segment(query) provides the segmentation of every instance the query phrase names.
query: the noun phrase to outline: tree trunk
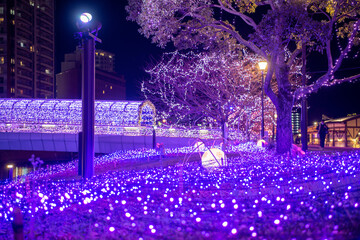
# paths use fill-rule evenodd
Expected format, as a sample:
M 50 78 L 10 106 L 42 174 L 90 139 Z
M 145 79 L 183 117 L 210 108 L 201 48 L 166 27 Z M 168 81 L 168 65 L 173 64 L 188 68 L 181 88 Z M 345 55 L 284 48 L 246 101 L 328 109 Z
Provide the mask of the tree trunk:
M 228 140 L 228 123 L 226 121 L 222 121 L 221 127 L 223 140 L 223 151 L 226 148 Z
M 276 106 L 277 114 L 278 118 L 277 119 L 277 125 L 276 138 L 277 146 L 276 150 L 278 154 L 281 154 L 289 152 L 291 148 L 292 142 L 292 135 L 291 116 L 291 112 L 293 104 L 292 100 L 291 100 L 284 98 L 280 98 L 279 96 L 278 101 L 278 106 Z

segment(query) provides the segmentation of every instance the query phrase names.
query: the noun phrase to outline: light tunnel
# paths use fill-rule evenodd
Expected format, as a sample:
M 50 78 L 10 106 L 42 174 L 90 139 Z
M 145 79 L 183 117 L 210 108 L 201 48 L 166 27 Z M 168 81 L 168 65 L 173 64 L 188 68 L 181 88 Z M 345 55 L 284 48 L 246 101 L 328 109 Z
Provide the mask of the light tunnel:
M 0 100 L 0 132 L 34 132 L 45 133 L 49 132 L 54 133 L 77 133 L 81 131 L 82 113 L 82 100 L 50 99 L 23 99 L 5 98 Z M 153 104 L 149 101 L 114 101 L 100 100 L 95 102 L 95 134 L 122 134 L 126 131 L 134 130 L 141 126 L 146 127 L 150 127 L 154 125 L 156 110 Z

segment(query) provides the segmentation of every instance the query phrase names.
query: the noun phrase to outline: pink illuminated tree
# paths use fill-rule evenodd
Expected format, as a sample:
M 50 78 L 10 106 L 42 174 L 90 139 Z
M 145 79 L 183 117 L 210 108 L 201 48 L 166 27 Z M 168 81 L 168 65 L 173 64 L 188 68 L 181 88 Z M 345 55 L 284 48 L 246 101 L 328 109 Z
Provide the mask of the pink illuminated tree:
M 162 118 L 168 118 L 171 116 L 179 122 L 192 116 L 202 119 L 206 119 L 220 123 L 224 140 L 228 138 L 228 134 L 227 130 L 229 125 L 233 126 L 236 125 L 241 133 L 249 137 L 259 131 L 254 125 L 261 120 L 261 105 L 260 101 L 261 85 L 259 73 L 256 69 L 256 63 L 260 60 L 253 56 L 246 54 L 240 58 L 238 54 L 211 52 L 205 52 L 196 54 L 192 52 L 184 54 L 177 51 L 164 54 L 162 61 L 150 69 L 146 70 L 150 75 L 151 79 L 143 81 L 142 86 L 142 91 L 161 111 Z M 265 107 L 266 116 L 270 116 L 274 115 L 275 109 L 269 100 L 265 99 Z
M 323 87 L 360 78 L 360 74 L 345 77 L 340 79 L 334 75 L 340 68 L 344 61 L 359 42 L 359 21 L 360 3 L 356 0 L 190 0 L 128 0 L 128 19 L 137 22 L 140 26 L 139 32 L 163 48 L 171 41 L 178 49 L 191 48 L 209 49 L 214 43 L 219 44 L 223 42 L 235 42 L 242 45 L 261 57 L 268 62 L 268 66 L 265 79 L 265 91 L 277 109 L 277 153 L 284 153 L 290 150 L 292 141 L 291 120 L 291 110 L 295 101 Z M 290 69 L 297 64 L 297 59 L 302 55 L 310 56 L 311 52 L 320 52 L 327 60 L 327 69 L 322 76 L 310 79 L 307 85 L 294 88 L 291 82 Z M 271 83 L 272 78 L 276 79 L 276 90 Z M 339 48 L 335 49 L 336 42 L 338 40 Z

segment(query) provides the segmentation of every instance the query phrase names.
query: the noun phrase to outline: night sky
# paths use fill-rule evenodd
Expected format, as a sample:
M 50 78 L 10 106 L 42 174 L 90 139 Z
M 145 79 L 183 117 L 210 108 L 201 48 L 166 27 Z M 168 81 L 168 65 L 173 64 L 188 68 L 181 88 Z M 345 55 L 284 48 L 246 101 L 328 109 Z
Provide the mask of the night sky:
M 115 54 L 115 71 L 120 74 L 125 76 L 127 83 L 127 98 L 130 100 L 137 100 L 142 99 L 138 84 L 147 76 L 143 70 L 149 63 L 160 57 L 163 50 L 154 44 L 151 44 L 151 40 L 147 39 L 138 33 L 138 24 L 126 20 L 126 15 L 125 6 L 127 2 L 126 0 L 113 1 L 109 0 L 56 0 L 55 26 L 56 44 L 56 73 L 60 73 L 60 65 L 64 58 L 64 53 L 69 53 L 74 51 L 79 42 L 73 36 L 77 31 L 76 22 L 81 13 L 88 12 L 92 14 L 94 18 L 99 20 L 102 24 L 102 28 L 99 32 L 98 37 L 102 39 L 102 43 L 97 43 L 95 47 Z
M 102 40 L 101 44 L 98 43 L 96 47 L 115 54 L 115 71 L 124 76 L 127 82 L 127 98 L 130 100 L 139 100 L 143 98 L 139 89 L 140 82 L 147 77 L 143 69 L 150 63 L 158 60 L 164 50 L 151 43 L 151 40 L 147 39 L 138 33 L 139 26 L 136 23 L 127 21 L 125 7 L 127 0 L 121 0 L 117 1 L 109 0 L 57 0 L 55 17 L 56 51 L 55 55 L 56 61 L 56 73 L 60 73 L 60 63 L 63 61 L 65 53 L 73 52 L 78 42 L 74 37 L 74 33 L 77 32 L 76 21 L 79 15 L 83 12 L 89 12 L 102 23 L 102 28 L 99 32 L 99 36 Z M 355 83 L 348 83 L 341 85 L 321 89 L 318 93 L 312 94 L 309 98 L 309 124 L 321 120 L 321 115 L 324 114 L 330 117 L 335 118 L 346 116 L 348 114 L 356 113 L 360 114 L 360 105 L 359 101 L 360 93 L 360 80 Z M 322 62 L 321 58 L 314 58 L 314 60 L 307 63 L 308 71 L 315 75 L 313 72 L 323 71 L 325 69 L 318 63 Z M 353 61 L 348 60 L 345 66 L 347 70 L 338 74 L 345 74 L 348 69 L 356 69 L 350 71 L 360 72 L 360 64 Z

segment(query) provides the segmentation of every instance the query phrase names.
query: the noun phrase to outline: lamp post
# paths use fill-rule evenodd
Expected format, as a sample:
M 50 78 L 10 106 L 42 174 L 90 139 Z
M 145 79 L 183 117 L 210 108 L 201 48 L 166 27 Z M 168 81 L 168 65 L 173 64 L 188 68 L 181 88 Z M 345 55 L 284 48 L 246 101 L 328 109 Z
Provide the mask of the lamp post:
M 80 31 L 77 34 L 81 40 L 82 48 L 82 131 L 79 135 L 79 144 L 81 144 L 79 147 L 79 172 L 83 178 L 91 178 L 94 173 L 94 155 L 95 157 L 94 144 L 95 104 L 95 40 L 101 43 L 101 39 L 97 38 L 97 33 L 101 28 L 101 24 L 93 20 L 91 14 L 87 13 L 83 13 L 77 22 L 77 26 Z
M 307 116 L 308 116 L 307 109 L 307 101 L 305 96 L 303 96 L 301 102 L 301 140 L 302 150 L 307 152 L 308 146 L 307 127 L 308 123 Z M 306 44 L 303 44 L 302 49 L 302 86 L 305 87 L 306 85 Z
M 262 87 L 261 100 L 261 139 L 264 139 L 264 70 L 265 70 L 267 66 L 267 62 L 262 62 L 264 61 L 258 63 L 258 64 L 261 71 L 261 80 L 262 84 L 261 89 Z

